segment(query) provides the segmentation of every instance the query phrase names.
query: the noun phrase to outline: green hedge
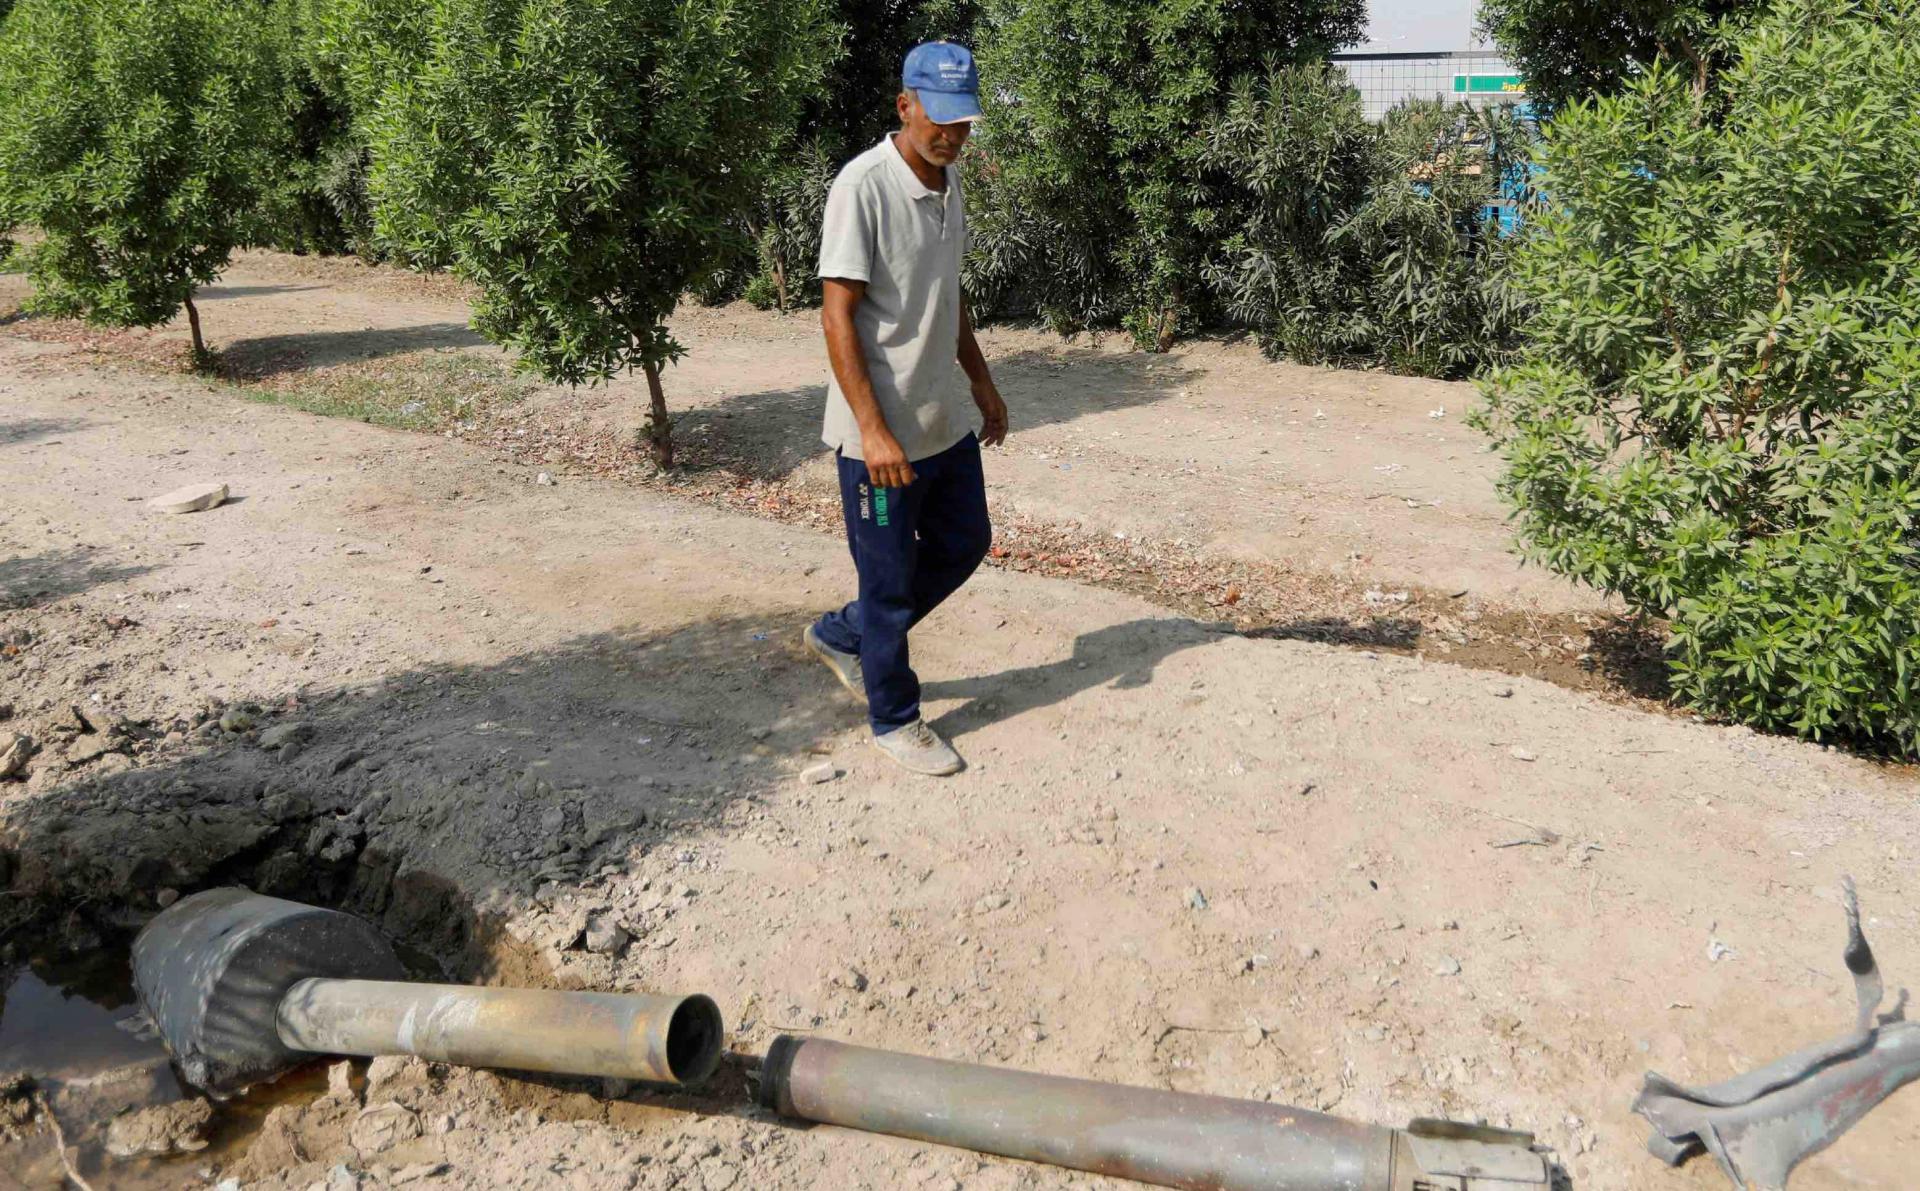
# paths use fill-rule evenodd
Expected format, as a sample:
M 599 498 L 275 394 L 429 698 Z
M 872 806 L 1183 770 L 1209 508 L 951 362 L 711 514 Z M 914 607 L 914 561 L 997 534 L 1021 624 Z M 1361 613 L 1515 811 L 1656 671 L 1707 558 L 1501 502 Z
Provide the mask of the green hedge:
M 1739 39 L 1717 97 L 1703 97 L 1688 72 L 1660 65 L 1616 96 L 1572 105 L 1552 126 L 1544 150 L 1546 204 L 1516 258 L 1516 286 L 1536 307 L 1519 360 L 1493 374 L 1480 417 L 1506 462 L 1502 481 L 1529 556 L 1554 570 L 1620 595 L 1634 608 L 1672 618 L 1672 681 L 1678 698 L 1705 711 L 1772 729 L 1920 752 L 1920 601 L 1915 538 L 1920 508 L 1920 7 L 1911 0 L 1861 3 L 1791 0 Z

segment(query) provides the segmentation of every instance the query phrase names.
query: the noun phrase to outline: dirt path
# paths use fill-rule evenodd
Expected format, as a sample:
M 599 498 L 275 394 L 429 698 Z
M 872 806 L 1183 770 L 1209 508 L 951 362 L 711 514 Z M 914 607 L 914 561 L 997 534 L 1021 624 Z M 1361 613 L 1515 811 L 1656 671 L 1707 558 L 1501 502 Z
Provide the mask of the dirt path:
M 1688 1081 L 1718 1078 L 1838 1029 L 1850 1016 L 1835 888 L 1843 872 L 1859 880 L 1881 962 L 1896 983 L 1920 970 L 1913 859 L 1920 837 L 1908 776 L 1790 742 L 1638 712 L 1540 683 L 1306 642 L 1236 638 L 1112 592 L 1008 572 L 985 573 L 915 637 L 932 713 L 975 763 L 946 784 L 899 777 L 864 746 L 858 716 L 792 644 L 807 616 L 843 595 L 851 570 L 834 537 L 581 477 L 547 487 L 477 447 L 246 403 L 227 390 L 88 365 L 63 349 L 0 333 L 0 633 L 25 630 L 0 670 L 13 721 L 48 746 L 0 807 L 14 889 L 86 896 L 129 922 L 167 890 L 237 879 L 358 909 L 467 977 L 715 992 L 746 1055 L 782 1029 L 1106 1079 L 1272 1098 L 1393 1124 L 1415 1115 L 1477 1116 L 1539 1131 L 1582 1189 L 1718 1187 L 1706 1166 L 1669 1173 L 1640 1150 L 1644 1130 L 1624 1109 L 1647 1066 Z M 1092 1186 L 1097 1180 L 826 1130 L 791 1130 L 744 1106 L 736 1067 L 702 1096 L 591 1096 L 577 1086 L 381 1065 L 358 1096 L 399 1103 L 418 1130 L 357 1128 L 357 1105 L 329 1099 L 279 1108 L 249 1152 L 221 1160 L 247 1186 L 302 1188 L 332 1176 L 494 1186 Z M 1795 1188 L 1903 1188 L 1920 1135 L 1920 1098 L 1906 1092 L 1804 1168 Z M 210 712 L 251 702 L 260 725 L 308 722 L 313 741 L 285 760 L 205 725 Z M 239 500 L 209 514 L 162 519 L 137 501 L 203 477 L 229 482 Z M 124 750 L 68 767 L 72 704 L 127 721 Z M 609 955 L 584 950 L 578 929 L 595 916 L 616 918 L 633 940 Z M 1030 433 L 1087 434 L 1099 417 L 1148 416 L 1163 400 Z M 794 777 L 824 755 L 844 772 L 824 787 Z M 45 1139 L 31 1135 L 15 1155 L 45 1163 Z
M 991 485 L 997 506 L 1030 519 L 1176 543 L 1225 558 L 1260 560 L 1376 585 L 1468 592 L 1501 604 L 1543 610 L 1600 608 L 1603 602 L 1544 572 L 1520 566 L 1506 550 L 1505 512 L 1492 490 L 1493 460 L 1462 419 L 1476 396 L 1471 385 L 1269 362 L 1250 344 L 1195 343 L 1164 357 L 1132 352 L 1119 336 L 1064 346 L 1050 333 L 990 327 L 981 340 L 1014 413 L 1015 437 L 992 458 Z M 246 369 L 321 366 L 437 347 L 494 351 L 466 328 L 466 300 L 453 283 L 366 269 L 351 262 L 247 253 L 201 301 L 210 335 Z M 735 463 L 753 475 L 793 479 L 811 490 L 832 490 L 831 462 L 817 442 L 826 366 L 813 311 L 783 316 L 738 304 L 722 309 L 683 308 L 673 325 L 691 353 L 669 373 L 669 402 L 694 459 Z M 598 394 L 549 393 L 548 402 L 625 436 L 644 419 L 647 397 L 638 382 L 619 382 Z M 0 277 L 0 307 L 24 291 L 24 280 Z

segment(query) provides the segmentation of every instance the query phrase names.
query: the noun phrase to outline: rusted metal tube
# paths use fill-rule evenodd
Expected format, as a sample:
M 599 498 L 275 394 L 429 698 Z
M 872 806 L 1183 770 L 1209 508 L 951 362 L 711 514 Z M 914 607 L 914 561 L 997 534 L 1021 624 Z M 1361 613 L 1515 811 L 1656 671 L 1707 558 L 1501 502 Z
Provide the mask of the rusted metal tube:
M 276 1011 L 277 1032 L 284 1045 L 304 1052 L 359 1055 L 405 1054 L 461 1065 L 692 1084 L 706 1079 L 718 1065 L 724 1030 L 717 1005 L 707 996 L 652 996 L 317 978 L 307 978 L 291 986 Z
M 824 1040 L 777 1037 L 763 1065 L 757 1095 L 761 1104 L 789 1117 L 888 1134 L 1173 1187 L 1227 1191 L 1387 1191 L 1537 1188 L 1548 1180 L 1544 1158 L 1532 1152 L 1528 1135 L 1442 1122 L 1418 1123 L 1403 1132 L 1280 1105 L 1109 1084 L 893 1053 Z

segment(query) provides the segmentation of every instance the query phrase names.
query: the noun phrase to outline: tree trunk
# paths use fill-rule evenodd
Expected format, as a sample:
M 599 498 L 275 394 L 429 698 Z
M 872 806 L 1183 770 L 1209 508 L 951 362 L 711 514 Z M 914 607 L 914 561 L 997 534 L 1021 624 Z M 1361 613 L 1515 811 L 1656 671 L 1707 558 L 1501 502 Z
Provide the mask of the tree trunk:
M 777 249 L 773 255 L 773 271 L 776 288 L 778 310 L 784 314 L 788 309 L 788 295 L 786 271 L 784 261 L 784 254 Z
M 205 346 L 199 315 L 191 296 L 184 298 L 184 306 L 189 319 L 192 345 L 192 365 L 196 370 L 208 368 L 210 362 L 210 357 Z
M 1167 304 L 1163 311 L 1157 336 L 1155 350 L 1162 354 L 1169 352 L 1174 343 L 1180 306 L 1180 294 L 1177 287 L 1169 297 Z
M 668 414 L 658 365 L 645 362 L 642 366 L 647 379 L 650 398 L 650 412 L 644 428 L 644 434 L 649 444 L 651 457 L 657 466 L 664 470 L 672 467 L 674 459 L 670 420 Z

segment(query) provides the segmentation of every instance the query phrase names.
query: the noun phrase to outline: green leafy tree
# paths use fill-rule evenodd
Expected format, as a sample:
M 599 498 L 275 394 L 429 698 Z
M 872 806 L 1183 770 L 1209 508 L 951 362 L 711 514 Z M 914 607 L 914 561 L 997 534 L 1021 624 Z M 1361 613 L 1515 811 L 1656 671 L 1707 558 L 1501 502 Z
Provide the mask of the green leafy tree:
M 1685 73 L 1695 88 L 1704 91 L 1726 59 L 1727 43 L 1723 23 L 1741 24 L 1766 11 L 1766 0 L 1627 0 L 1617 3 L 1569 3 L 1565 0 L 1481 0 L 1478 25 L 1527 80 L 1528 96 L 1548 112 L 1591 94 L 1613 92 L 1664 56 L 1672 69 Z
M 1723 80 L 1724 116 L 1711 122 L 1689 72 L 1657 64 L 1618 96 L 1573 104 L 1550 128 L 1543 153 L 1545 203 L 1516 259 L 1517 285 L 1535 306 L 1520 359 L 1493 375 L 1478 417 L 1506 462 L 1501 482 L 1529 557 L 1671 620 L 1670 665 L 1676 697 L 1711 713 L 1820 739 L 1855 738 L 1920 752 L 1920 523 L 1920 103 L 1920 7 L 1911 0 L 1792 0 L 1740 39 Z
M 260 33 L 278 39 L 283 62 L 281 101 L 288 134 L 286 156 L 262 200 L 263 242 L 283 250 L 301 253 L 358 253 L 372 259 L 371 218 L 366 195 L 366 176 L 370 160 L 362 131 L 354 120 L 349 90 L 325 39 L 340 0 L 271 0 Z
M 280 74 L 277 44 L 222 0 L 22 0 L 5 21 L 0 44 L 0 226 L 32 226 L 42 235 L 22 252 L 36 289 L 31 308 L 115 326 L 161 325 L 186 309 L 197 362 L 208 358 L 192 294 L 216 277 L 250 233 L 256 207 L 279 158 L 285 132 L 277 102 Z
M 1487 215 L 1503 188 L 1522 190 L 1533 134 L 1509 109 L 1422 102 L 1395 107 L 1378 125 L 1365 120 L 1359 95 L 1339 70 L 1323 62 L 1279 68 L 1260 79 L 1242 78 L 1208 138 L 1203 160 L 1225 190 L 1240 192 L 1230 223 L 1236 228 L 1212 253 L 1206 272 L 1231 321 L 1254 330 L 1268 350 L 1309 362 L 1380 364 L 1398 371 L 1439 376 L 1465 376 L 1499 357 L 1513 345 L 1521 312 L 1504 277 L 1508 243 Z
M 1363 0 L 988 0 L 978 48 L 988 113 L 981 144 L 998 175 L 990 185 L 1041 223 L 1026 239 L 1040 247 L 1039 257 L 1013 266 L 1012 272 L 1029 278 L 1030 302 L 1058 326 L 1083 326 L 1118 318 L 1143 345 L 1165 350 L 1205 298 L 1200 272 L 1213 244 L 1230 233 L 1231 183 L 1203 170 L 1207 131 L 1219 117 L 1237 80 L 1282 62 L 1312 59 L 1357 39 L 1366 15 Z M 1004 252 L 1006 240 L 983 241 L 982 253 Z
M 522 366 L 552 381 L 578 385 L 637 368 L 646 375 L 652 402 L 646 436 L 660 465 L 671 465 L 673 444 L 660 373 L 684 352 L 666 325 L 685 287 L 705 273 L 743 211 L 750 209 L 834 47 L 821 0 L 434 0 L 413 17 L 385 0 L 346 3 L 328 38 L 339 50 L 373 149 L 369 188 L 377 237 L 401 259 L 419 266 L 447 266 L 479 286 L 475 329 L 517 352 Z M 368 36 L 386 22 L 399 23 L 394 36 Z

